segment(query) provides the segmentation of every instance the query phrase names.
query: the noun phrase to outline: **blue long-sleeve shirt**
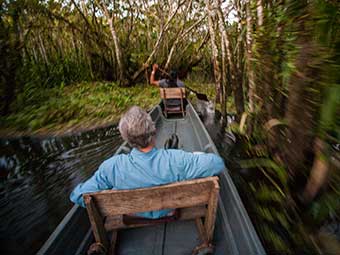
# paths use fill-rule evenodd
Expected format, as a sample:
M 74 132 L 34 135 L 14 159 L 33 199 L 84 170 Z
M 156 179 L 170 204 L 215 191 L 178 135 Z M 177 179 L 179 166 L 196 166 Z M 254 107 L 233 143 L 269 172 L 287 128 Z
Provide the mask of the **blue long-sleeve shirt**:
M 135 189 L 161 185 L 174 182 L 206 177 L 216 175 L 223 171 L 225 167 L 223 160 L 218 156 L 212 153 L 204 154 L 195 154 L 179 150 L 170 149 L 168 150 L 154 148 L 146 153 L 134 149 L 128 154 L 115 155 L 103 162 L 93 176 L 85 182 L 78 185 L 70 195 L 71 201 L 85 207 L 82 194 L 103 190 L 114 189 Z M 138 213 L 138 216 L 149 218 L 159 218 L 167 215 L 172 210 L 157 211 Z

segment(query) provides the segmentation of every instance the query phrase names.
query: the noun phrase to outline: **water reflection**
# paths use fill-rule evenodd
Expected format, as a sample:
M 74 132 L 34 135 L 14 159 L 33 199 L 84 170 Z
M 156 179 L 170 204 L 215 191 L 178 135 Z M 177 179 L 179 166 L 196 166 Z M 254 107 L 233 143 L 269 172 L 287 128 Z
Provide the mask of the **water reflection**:
M 221 113 L 219 111 L 215 111 L 215 107 L 212 101 L 207 102 L 201 100 L 197 100 L 197 102 L 194 106 L 210 136 L 214 142 L 216 146 L 222 157 L 226 159 L 236 142 L 236 138 L 233 133 L 226 131 L 226 125 L 229 125 L 235 121 L 235 114 L 228 114 L 225 122 L 222 117 Z
M 1 219 L 0 234 L 0 254 L 34 254 L 53 231 L 65 215 L 72 205 L 68 198 L 70 192 L 79 182 L 89 177 L 102 161 L 112 155 L 122 142 L 117 129 L 112 126 L 102 129 L 98 129 L 75 135 L 42 139 L 23 137 L 19 139 L 0 139 L 0 215 Z

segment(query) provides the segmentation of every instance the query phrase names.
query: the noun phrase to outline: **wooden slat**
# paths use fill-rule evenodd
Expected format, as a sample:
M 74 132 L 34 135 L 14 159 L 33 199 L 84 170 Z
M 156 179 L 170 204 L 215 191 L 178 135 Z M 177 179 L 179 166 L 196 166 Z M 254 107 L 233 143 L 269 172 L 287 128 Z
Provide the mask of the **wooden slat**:
M 125 225 L 123 222 L 122 217 L 121 215 L 106 218 L 104 226 L 106 230 L 106 231 L 110 231 L 114 229 L 121 229 L 130 228 L 143 227 L 153 225 L 155 225 L 151 223 L 149 224 L 135 224 Z M 178 219 L 180 221 L 195 219 L 200 217 L 204 217 L 206 213 L 207 210 L 205 206 L 196 206 L 198 207 L 182 208 L 180 211 L 180 215 Z
M 101 243 L 108 251 L 109 245 L 104 226 L 103 218 L 101 216 L 93 202 L 92 196 L 88 196 L 84 198 L 85 200 L 86 208 L 88 212 L 89 219 L 92 227 L 93 232 L 96 242 L 97 242 Z
M 214 181 L 215 186 L 210 195 L 209 203 L 208 204 L 208 208 L 204 225 L 205 225 L 207 239 L 209 244 L 212 241 L 215 224 L 217 208 L 218 201 L 219 187 L 218 181 Z
M 94 200 L 97 207 L 103 217 L 124 214 L 133 214 L 138 212 L 142 212 L 172 208 L 182 208 L 206 204 L 210 198 L 211 190 L 215 187 L 215 183 L 218 182 L 218 177 L 209 177 L 207 178 L 175 183 L 167 185 L 133 190 L 117 190 L 103 191 L 95 193 L 84 194 L 84 198 L 91 196 Z
M 119 231 L 115 230 L 112 232 L 111 241 L 110 248 L 108 254 L 109 255 L 114 255 L 116 254 L 115 249 L 116 251 L 116 245 L 118 232 Z
M 206 231 L 205 229 L 201 218 L 196 218 L 195 221 L 196 226 L 202 243 L 208 243 L 208 239 L 206 235 Z
M 184 98 L 186 97 L 185 92 L 185 88 L 160 88 L 160 95 L 162 99 L 179 99 Z

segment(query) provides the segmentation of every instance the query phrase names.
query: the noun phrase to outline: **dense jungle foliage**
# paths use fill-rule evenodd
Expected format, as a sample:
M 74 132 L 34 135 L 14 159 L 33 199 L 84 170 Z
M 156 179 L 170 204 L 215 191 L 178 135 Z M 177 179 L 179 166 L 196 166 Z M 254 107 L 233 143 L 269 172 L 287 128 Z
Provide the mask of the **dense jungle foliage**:
M 30 0 L 1 0 L 0 5 L 0 16 L 1 128 L 6 131 L 63 130 L 114 121 L 125 108 L 136 103 L 147 108 L 158 102 L 158 90 L 148 86 L 152 63 L 157 62 L 164 70 L 177 69 L 181 79 L 201 92 L 216 91 L 210 98 L 225 118 L 228 113 L 236 113 L 236 123 L 225 128 L 237 134 L 239 145 L 229 163 L 233 169 L 242 173 L 234 178 L 245 195 L 243 198 L 257 230 L 269 253 L 339 254 L 340 170 L 339 142 L 340 138 L 340 2 L 335 0 L 200 0 L 153 1 L 135 0 L 58 0 L 52 1 Z

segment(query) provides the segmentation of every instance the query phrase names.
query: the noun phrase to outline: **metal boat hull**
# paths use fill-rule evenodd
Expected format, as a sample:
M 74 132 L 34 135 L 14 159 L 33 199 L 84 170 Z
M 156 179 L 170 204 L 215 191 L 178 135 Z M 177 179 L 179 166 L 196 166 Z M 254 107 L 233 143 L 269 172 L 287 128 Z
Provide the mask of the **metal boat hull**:
M 215 254 L 221 255 L 228 254 L 236 255 L 239 254 L 265 254 L 265 251 L 252 224 L 229 174 L 227 168 L 220 176 L 220 187 L 219 204 L 214 236 Z M 119 232 L 118 254 L 141 255 L 190 254 L 192 249 L 199 243 L 197 231 L 194 222 L 189 221 L 185 222 L 173 222 L 145 228 L 123 230 Z M 168 119 L 164 117 L 160 106 L 157 106 L 149 113 L 156 124 L 157 132 L 156 143 L 156 147 L 162 148 L 166 140 L 175 132 L 179 139 L 179 148 L 188 151 L 195 151 L 210 152 L 219 154 L 214 144 L 194 109 L 192 105 L 188 103 L 185 117 Z M 76 205 L 68 213 L 37 254 L 85 254 L 88 246 L 93 240 L 89 222 L 86 214 L 86 210 Z M 127 153 L 130 149 L 127 143 L 123 143 L 115 154 Z

